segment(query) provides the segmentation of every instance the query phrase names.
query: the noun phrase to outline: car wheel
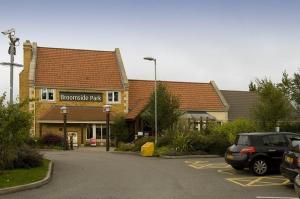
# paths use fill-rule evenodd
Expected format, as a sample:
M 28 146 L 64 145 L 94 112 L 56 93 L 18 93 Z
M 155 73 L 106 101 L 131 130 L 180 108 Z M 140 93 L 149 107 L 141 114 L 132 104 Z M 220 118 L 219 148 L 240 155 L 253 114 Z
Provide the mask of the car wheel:
M 251 169 L 254 174 L 260 176 L 265 175 L 268 171 L 268 164 L 266 160 L 264 159 L 255 159 L 251 165 Z
M 245 167 L 239 166 L 231 166 L 236 170 L 243 170 L 244 168 Z

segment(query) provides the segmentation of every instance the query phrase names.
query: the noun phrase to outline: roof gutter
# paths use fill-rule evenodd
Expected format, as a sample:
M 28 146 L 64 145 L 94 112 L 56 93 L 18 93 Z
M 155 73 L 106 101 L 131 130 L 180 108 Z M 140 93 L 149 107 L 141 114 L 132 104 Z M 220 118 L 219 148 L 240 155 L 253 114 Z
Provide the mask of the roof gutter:
M 213 87 L 218 95 L 221 101 L 225 108 L 225 111 L 228 111 L 229 109 L 229 105 L 221 92 L 218 88 L 215 82 L 214 81 L 210 81 L 210 83 Z
M 119 48 L 115 48 L 116 57 L 117 59 L 117 63 L 119 67 L 121 74 L 122 82 L 123 86 L 127 91 L 128 87 L 128 81 L 124 66 L 121 55 L 120 50 Z

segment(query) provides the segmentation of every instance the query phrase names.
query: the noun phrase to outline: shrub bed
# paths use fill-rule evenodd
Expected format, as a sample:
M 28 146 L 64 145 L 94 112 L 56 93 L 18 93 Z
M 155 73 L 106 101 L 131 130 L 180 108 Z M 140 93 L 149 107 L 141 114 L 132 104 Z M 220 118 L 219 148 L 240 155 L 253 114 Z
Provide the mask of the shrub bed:
M 33 182 L 38 181 L 44 178 L 46 175 L 48 171 L 49 160 L 44 159 L 39 167 L 32 168 L 28 169 L 23 168 L 11 170 L 4 170 L 4 171 L 0 173 L 0 188 L 4 188 L 21 185 L 26 184 Z
M 24 145 L 17 149 L 17 157 L 14 161 L 14 168 L 29 168 L 38 167 L 42 165 L 43 163 L 43 156 L 35 150 L 28 146 L 28 145 Z
M 254 132 L 258 130 L 257 126 L 253 121 L 245 119 L 239 119 L 234 121 L 219 125 L 213 122 L 208 124 L 206 130 L 201 132 L 197 131 L 189 131 L 179 126 L 173 131 L 164 132 L 162 136 L 158 138 L 157 146 L 156 150 L 156 154 L 161 155 L 177 155 L 208 154 L 214 154 L 223 155 L 228 147 L 233 144 L 236 137 L 238 133 L 249 132 Z M 151 137 L 145 137 L 135 140 L 133 144 L 122 146 L 117 150 L 125 150 L 140 151 L 142 145 L 148 142 L 153 142 L 155 138 Z
M 63 137 L 58 135 L 52 134 L 46 134 L 46 135 L 42 137 L 41 142 L 44 145 L 49 146 L 47 147 L 54 146 L 62 147 L 64 143 L 64 141 Z
M 134 147 L 135 147 L 133 143 L 127 143 L 119 142 L 118 144 L 118 148 L 117 146 L 116 151 L 134 151 Z

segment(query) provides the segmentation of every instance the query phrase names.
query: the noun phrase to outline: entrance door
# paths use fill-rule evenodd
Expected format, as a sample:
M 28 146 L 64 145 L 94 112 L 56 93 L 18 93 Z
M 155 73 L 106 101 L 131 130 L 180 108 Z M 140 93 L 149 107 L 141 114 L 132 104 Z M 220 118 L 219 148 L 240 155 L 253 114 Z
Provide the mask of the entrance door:
M 68 142 L 70 143 L 71 136 L 73 136 L 73 146 L 76 147 L 78 146 L 78 139 L 77 132 L 68 132 Z

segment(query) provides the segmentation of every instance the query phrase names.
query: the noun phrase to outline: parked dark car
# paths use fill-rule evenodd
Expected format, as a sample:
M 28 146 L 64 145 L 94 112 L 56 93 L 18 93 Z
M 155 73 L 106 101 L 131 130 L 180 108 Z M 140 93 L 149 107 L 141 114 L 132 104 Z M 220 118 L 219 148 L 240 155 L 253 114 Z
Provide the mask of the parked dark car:
M 296 139 L 291 139 L 291 141 L 289 147 L 289 151 L 285 152 L 283 156 L 282 163 L 280 167 L 281 174 L 292 182 L 294 182 L 295 177 L 298 175 L 298 171 L 300 168 L 300 138 L 294 138 Z
M 276 133 L 278 132 L 254 132 L 252 133 L 242 133 L 238 135 L 234 144 L 228 148 L 225 154 L 225 161 L 233 167 L 234 169 L 241 170 L 245 168 L 249 168 L 255 175 L 264 175 L 268 172 L 272 170 L 279 170 L 282 159 L 284 152 L 288 151 L 289 140 L 292 138 L 297 136 L 297 134 L 284 132 Z

